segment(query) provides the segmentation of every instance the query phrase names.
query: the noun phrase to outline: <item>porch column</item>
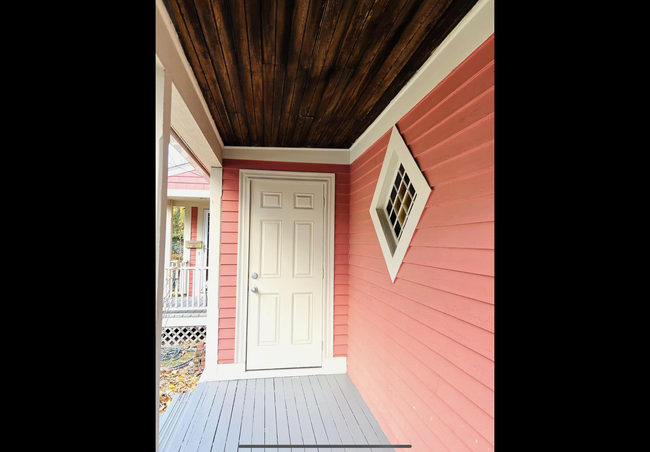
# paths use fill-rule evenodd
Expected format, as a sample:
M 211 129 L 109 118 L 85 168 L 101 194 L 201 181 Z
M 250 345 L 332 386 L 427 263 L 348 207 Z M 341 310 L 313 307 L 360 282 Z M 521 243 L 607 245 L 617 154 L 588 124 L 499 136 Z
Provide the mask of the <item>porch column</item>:
M 222 181 L 223 168 L 219 167 L 211 167 L 210 186 L 210 207 L 209 240 L 208 296 L 206 345 L 205 368 L 200 381 L 215 381 L 217 377 L 218 345 L 219 299 L 220 273 L 221 237 Z
M 171 259 L 172 236 L 173 230 L 172 224 L 173 216 L 173 202 L 169 200 L 167 202 L 166 223 L 167 230 L 165 234 L 165 249 L 164 266 L 169 266 Z
M 155 336 L 156 370 L 155 393 L 156 445 L 158 442 L 159 416 L 159 377 L 163 300 L 163 291 L 164 269 L 167 205 L 167 177 L 168 151 L 170 132 L 171 106 L 171 80 L 157 57 L 156 60 L 156 139 L 155 156 L 156 172 L 155 211 L 156 216 L 155 231 L 156 283 Z

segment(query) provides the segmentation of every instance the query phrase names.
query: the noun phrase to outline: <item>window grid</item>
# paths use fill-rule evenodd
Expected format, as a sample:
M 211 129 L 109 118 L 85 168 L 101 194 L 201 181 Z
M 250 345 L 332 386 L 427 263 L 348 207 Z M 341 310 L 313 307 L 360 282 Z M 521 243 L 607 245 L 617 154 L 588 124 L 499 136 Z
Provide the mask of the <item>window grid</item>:
M 401 163 L 395 177 L 392 189 L 388 198 L 385 209 L 386 218 L 388 219 L 395 243 L 399 242 L 410 212 L 417 194 L 411 182 L 410 178 L 404 169 Z

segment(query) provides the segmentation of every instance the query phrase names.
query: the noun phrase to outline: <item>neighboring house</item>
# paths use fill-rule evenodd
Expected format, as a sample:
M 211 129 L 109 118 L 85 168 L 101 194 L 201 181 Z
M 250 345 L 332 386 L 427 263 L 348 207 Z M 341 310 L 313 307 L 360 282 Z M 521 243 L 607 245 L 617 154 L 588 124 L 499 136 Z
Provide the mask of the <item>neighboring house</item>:
M 167 178 L 168 200 L 188 208 L 192 234 L 188 240 L 204 240 L 210 231 L 209 302 L 203 318 L 208 332 L 205 381 L 327 373 L 347 373 L 392 443 L 411 443 L 415 450 L 494 451 L 494 42 L 492 0 L 481 0 L 453 22 L 453 28 L 412 79 L 399 90 L 399 95 L 374 115 L 350 146 L 333 149 L 222 145 L 234 132 L 220 129 L 225 116 L 200 94 L 205 78 L 197 83 L 192 66 L 200 61 L 193 55 L 184 60 L 169 50 L 183 47 L 157 30 L 157 53 L 159 57 L 159 117 L 161 144 L 165 143 L 164 128 L 171 126 L 185 141 L 211 181 L 191 171 Z M 192 182 L 199 181 L 208 197 L 179 197 L 173 190 L 183 190 L 189 196 Z M 210 211 L 214 221 L 201 233 L 205 209 Z M 183 104 L 164 119 L 170 101 Z M 193 266 L 203 264 L 198 248 Z M 304 114 L 301 121 L 311 124 L 315 118 Z M 170 76 L 175 86 L 163 90 Z M 425 185 L 417 182 L 421 171 Z
M 208 258 L 209 242 L 209 207 L 210 191 L 209 176 L 201 174 L 182 145 L 172 138 L 170 145 L 170 149 L 167 184 L 167 228 L 165 242 L 165 267 L 163 320 L 163 345 L 176 345 L 187 340 L 194 342 L 205 339 L 207 307 Z M 182 254 L 182 259 L 172 259 L 172 216 L 174 208 L 183 209 L 185 217 L 182 237 L 175 250 L 177 254 Z

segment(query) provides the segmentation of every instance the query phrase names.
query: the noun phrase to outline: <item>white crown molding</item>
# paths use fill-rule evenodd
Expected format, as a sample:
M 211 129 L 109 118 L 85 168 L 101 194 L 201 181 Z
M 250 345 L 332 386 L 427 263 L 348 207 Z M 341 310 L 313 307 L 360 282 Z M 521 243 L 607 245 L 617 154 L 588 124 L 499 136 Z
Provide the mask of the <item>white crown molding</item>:
M 438 47 L 429 58 L 382 112 L 350 147 L 350 165 L 407 113 L 461 63 L 494 32 L 494 0 L 479 0 L 474 6 Z
M 223 153 L 223 157 L 227 159 L 257 160 L 264 161 L 298 162 L 305 163 L 342 164 L 349 165 L 349 149 L 305 148 L 273 147 L 257 147 L 225 146 Z

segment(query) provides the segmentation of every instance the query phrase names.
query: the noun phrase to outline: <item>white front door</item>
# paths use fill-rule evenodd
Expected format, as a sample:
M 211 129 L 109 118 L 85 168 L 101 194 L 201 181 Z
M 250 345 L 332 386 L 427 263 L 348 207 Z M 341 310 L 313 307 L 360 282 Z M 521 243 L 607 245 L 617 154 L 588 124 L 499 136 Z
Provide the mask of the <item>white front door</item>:
M 251 370 L 308 367 L 318 367 L 322 366 L 323 276 L 324 203 L 324 183 L 313 181 L 251 180 L 250 205 L 250 248 L 248 278 L 248 311 L 246 369 Z

